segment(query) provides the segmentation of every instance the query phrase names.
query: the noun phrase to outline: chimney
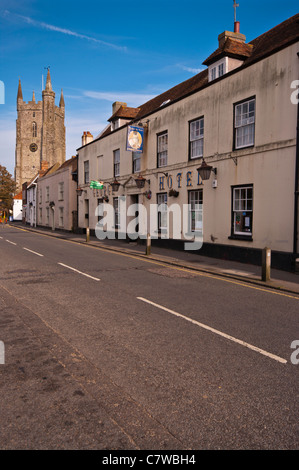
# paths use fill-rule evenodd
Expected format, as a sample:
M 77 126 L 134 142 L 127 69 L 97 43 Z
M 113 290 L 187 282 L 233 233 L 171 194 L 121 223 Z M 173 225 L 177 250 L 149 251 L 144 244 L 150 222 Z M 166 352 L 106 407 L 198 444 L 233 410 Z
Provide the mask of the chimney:
M 41 170 L 45 170 L 44 171 L 48 170 L 49 166 L 49 163 L 46 161 L 42 160 L 41 163 Z
M 227 39 L 230 38 L 230 39 L 244 43 L 246 42 L 246 36 L 240 33 L 239 31 L 240 27 L 240 23 L 235 21 L 234 26 L 234 32 L 229 31 L 225 31 L 218 36 L 219 45 L 219 49 L 223 47 Z
M 40 170 L 38 170 L 39 177 L 43 176 L 46 171 L 48 170 L 49 164 L 47 161 L 41 161 L 41 166 Z
M 123 102 L 122 102 L 117 101 L 112 104 L 112 116 L 120 107 L 124 106 L 122 107 L 127 107 L 127 103 Z
M 93 141 L 93 135 L 88 131 L 87 130 L 86 137 L 86 144 L 87 144 Z
M 88 131 L 84 131 L 82 137 L 82 146 L 83 146 L 93 141 L 93 135 Z

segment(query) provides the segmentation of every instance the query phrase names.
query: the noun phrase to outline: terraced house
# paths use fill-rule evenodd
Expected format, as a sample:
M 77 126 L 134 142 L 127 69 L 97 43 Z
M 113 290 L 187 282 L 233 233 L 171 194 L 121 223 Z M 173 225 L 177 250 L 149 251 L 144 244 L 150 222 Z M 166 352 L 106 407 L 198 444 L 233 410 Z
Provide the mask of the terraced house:
M 185 240 L 198 232 L 203 232 L 203 245 L 197 253 L 260 264 L 261 250 L 266 246 L 272 249 L 272 266 L 290 270 L 295 269 L 298 252 L 298 135 L 299 15 L 295 15 L 249 43 L 241 32 L 239 23 L 235 22 L 233 32 L 225 31 L 218 37 L 218 47 L 204 62 L 205 70 L 135 109 L 124 103 L 115 101 L 107 128 L 94 138 L 88 132 L 83 134 L 82 145 L 78 150 L 78 178 L 79 190 L 78 205 L 79 227 L 93 229 L 102 221 L 97 208 L 105 196 L 115 209 L 114 224 L 117 233 L 120 229 L 120 217 L 125 213 L 130 221 L 139 214 L 126 212 L 132 203 L 138 203 L 149 211 L 153 203 L 164 204 L 158 214 L 155 242 L 183 249 Z M 187 231 L 177 230 L 177 226 L 183 227 L 183 210 L 179 219 L 168 217 L 167 209 L 175 203 L 180 209 L 188 204 Z M 90 188 L 90 180 L 103 183 L 103 189 Z M 169 229 L 169 238 L 163 238 L 164 229 Z M 202 206 L 202 218 L 199 210 Z

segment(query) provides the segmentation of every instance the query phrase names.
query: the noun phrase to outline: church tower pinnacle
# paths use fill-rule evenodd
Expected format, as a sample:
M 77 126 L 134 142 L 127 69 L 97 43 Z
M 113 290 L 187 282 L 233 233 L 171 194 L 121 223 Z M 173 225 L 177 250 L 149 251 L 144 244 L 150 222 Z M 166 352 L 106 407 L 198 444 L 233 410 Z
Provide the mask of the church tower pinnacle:
M 23 97 L 21 84 L 21 80 L 19 79 L 18 91 L 17 96 L 17 107 L 19 107 L 19 105 L 22 101 L 23 103 Z
M 48 69 L 46 83 L 45 91 L 52 91 L 51 77 L 50 74 L 50 69 L 48 66 Z

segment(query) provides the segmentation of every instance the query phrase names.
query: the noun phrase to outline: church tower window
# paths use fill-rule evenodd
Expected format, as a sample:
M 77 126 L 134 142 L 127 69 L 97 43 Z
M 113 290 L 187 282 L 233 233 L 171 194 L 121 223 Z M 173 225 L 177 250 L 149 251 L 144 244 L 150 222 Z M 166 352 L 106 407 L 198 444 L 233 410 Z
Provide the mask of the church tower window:
M 37 126 L 36 122 L 33 122 L 32 125 L 32 135 L 33 137 L 37 137 Z

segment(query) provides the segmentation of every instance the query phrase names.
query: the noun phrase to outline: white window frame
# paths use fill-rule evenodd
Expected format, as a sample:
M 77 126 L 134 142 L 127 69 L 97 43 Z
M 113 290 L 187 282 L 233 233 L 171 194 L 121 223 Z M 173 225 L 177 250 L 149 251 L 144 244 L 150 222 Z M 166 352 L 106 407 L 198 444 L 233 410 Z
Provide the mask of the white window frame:
M 233 218 L 232 223 L 232 235 L 252 236 L 252 230 L 253 208 L 253 185 L 249 185 L 247 186 L 239 186 L 233 187 L 232 195 L 233 199 L 232 210 L 233 214 L 232 215 Z M 237 225 L 243 226 L 243 222 L 245 227 L 247 226 L 249 230 L 238 230 Z M 243 219 L 249 218 L 250 219 L 247 221 Z M 251 197 L 249 196 L 251 191 Z
M 164 193 L 159 193 L 157 194 L 158 214 L 158 231 L 161 232 L 167 231 L 167 215 L 168 211 L 167 206 L 167 192 L 162 192 Z
M 190 233 L 197 231 L 202 232 L 203 227 L 202 226 L 202 214 L 203 194 L 203 190 L 201 189 L 194 190 L 188 191 L 189 216 L 189 229 Z
M 58 185 L 58 199 L 59 201 L 63 201 L 64 199 L 64 182 L 60 182 Z
M 215 62 L 211 65 L 209 67 L 209 82 L 214 80 L 222 76 L 227 73 L 228 69 L 228 59 L 229 58 L 225 57 Z
M 84 184 L 88 184 L 89 182 L 89 160 L 85 160 L 87 161 L 84 161 Z
M 136 173 L 141 171 L 141 156 L 140 152 L 132 152 L 132 159 L 133 173 Z
M 255 123 L 256 105 L 256 101 L 255 97 L 254 97 L 240 103 L 236 103 L 234 109 L 234 124 L 235 140 L 234 145 L 235 149 L 239 149 L 254 146 L 255 138 Z
M 158 168 L 167 166 L 168 162 L 168 131 L 163 132 L 157 135 L 157 166 Z
M 114 177 L 116 177 L 120 176 L 120 149 L 117 149 L 113 151 L 113 173 Z
M 46 201 L 44 202 L 49 202 L 49 186 L 46 186 Z
M 204 134 L 204 116 L 195 120 L 189 122 L 189 139 L 190 151 L 189 156 L 190 154 L 190 160 L 203 157 Z
M 116 197 L 114 198 L 113 199 L 114 218 L 114 226 L 116 229 L 120 228 L 120 218 L 119 203 L 119 199 L 120 198 Z
M 218 77 L 220 77 L 224 75 L 224 62 L 223 62 L 219 64 L 218 67 Z
M 64 227 L 64 207 L 59 207 L 59 227 Z

